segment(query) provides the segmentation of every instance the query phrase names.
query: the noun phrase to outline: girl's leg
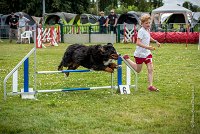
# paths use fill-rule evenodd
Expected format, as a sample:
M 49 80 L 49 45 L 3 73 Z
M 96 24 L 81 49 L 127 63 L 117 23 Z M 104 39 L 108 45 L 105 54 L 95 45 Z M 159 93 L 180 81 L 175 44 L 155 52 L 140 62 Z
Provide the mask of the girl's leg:
M 137 64 L 131 60 L 130 59 L 126 59 L 126 60 L 137 73 L 139 73 L 140 72 L 142 68 L 142 64 Z
M 153 63 L 147 63 L 146 66 L 147 66 L 148 74 L 148 78 L 149 86 L 152 86 L 153 84 Z

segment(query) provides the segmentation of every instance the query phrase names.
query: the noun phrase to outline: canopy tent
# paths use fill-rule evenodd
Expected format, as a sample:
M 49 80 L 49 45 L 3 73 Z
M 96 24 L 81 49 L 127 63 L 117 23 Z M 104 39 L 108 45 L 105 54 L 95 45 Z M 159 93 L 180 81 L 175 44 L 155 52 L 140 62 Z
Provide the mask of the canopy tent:
M 167 20 L 173 13 L 165 13 L 160 16 L 160 22 L 161 24 Z M 156 19 L 157 21 L 159 18 Z M 154 19 L 155 21 L 155 17 Z
M 163 6 L 158 8 L 152 11 L 151 18 L 152 16 L 152 24 L 155 24 L 156 27 L 154 28 L 159 29 L 157 30 L 162 32 L 160 32 L 154 33 L 156 32 L 151 32 L 157 37 L 151 36 L 155 39 L 162 39 L 165 41 L 163 42 L 176 43 L 181 43 L 185 42 L 186 44 L 186 48 L 188 43 L 196 43 L 198 39 L 198 33 L 196 32 L 189 32 L 189 28 L 188 27 L 189 23 L 189 19 L 191 22 L 192 18 L 192 11 L 189 10 L 183 7 L 176 5 L 165 5 Z M 181 32 L 173 31 L 173 24 L 166 25 L 170 28 L 165 29 L 166 28 L 165 26 L 164 30 L 166 32 L 160 31 L 163 30 L 160 24 L 161 24 L 161 16 L 166 13 L 170 13 L 172 14 L 168 16 L 170 17 L 164 21 L 167 23 L 183 23 L 187 26 L 185 27 L 187 32 Z M 180 29 L 181 27 L 182 24 L 180 24 Z M 178 24 L 175 24 L 175 26 L 178 25 Z M 155 25 L 151 26 L 153 27 Z
M 139 18 L 134 12 L 131 12 L 123 14 L 120 15 L 117 23 L 120 24 L 126 23 L 129 24 L 139 24 Z
M 86 24 L 84 25 L 91 24 L 97 25 L 98 24 L 98 20 L 97 19 L 94 15 L 90 14 L 81 14 L 80 17 L 80 21 L 78 21 L 79 26 L 81 24 Z
M 185 20 L 185 18 L 183 14 L 172 14 L 166 21 L 166 23 L 186 23 Z
M 61 23 L 66 25 L 67 24 L 73 25 L 88 24 L 97 24 L 98 21 L 97 20 L 93 15 L 89 14 L 81 14 L 81 15 L 69 13 L 63 12 L 55 12 L 57 13 L 52 13 L 46 14 L 44 18 L 46 18 L 43 20 L 45 20 L 44 24 L 53 25 Z
M 42 22 L 42 17 L 31 16 L 34 20 L 36 23 L 37 24 L 41 24 Z
M 156 24 L 160 24 L 161 22 L 161 16 L 166 13 L 172 13 L 169 19 L 168 20 L 169 22 L 167 23 L 184 23 L 188 24 L 190 18 L 192 18 L 192 11 L 181 6 L 175 5 L 165 5 L 163 6 L 162 6 L 152 11 L 152 21 Z
M 2 21 L 1 19 L 3 15 L 4 14 L 0 14 L 0 26 Z
M 200 23 L 200 12 L 193 12 L 193 16 L 192 23 L 194 27 L 197 23 Z
M 79 15 L 71 13 L 61 12 L 55 12 L 57 13 L 53 13 L 45 14 L 44 19 L 44 24 L 53 25 L 61 23 L 64 24 L 72 24 L 72 25 L 76 24 L 80 17 Z
M 19 18 L 19 14 L 21 14 L 25 17 L 30 20 L 28 23 L 28 25 L 34 25 L 35 23 L 34 19 L 29 15 L 23 12 L 17 12 L 13 14 L 15 15 L 15 17 Z M 7 14 L 9 15 L 3 15 L 2 18 L 2 25 L 9 25 L 9 21 L 11 17 L 11 14 Z

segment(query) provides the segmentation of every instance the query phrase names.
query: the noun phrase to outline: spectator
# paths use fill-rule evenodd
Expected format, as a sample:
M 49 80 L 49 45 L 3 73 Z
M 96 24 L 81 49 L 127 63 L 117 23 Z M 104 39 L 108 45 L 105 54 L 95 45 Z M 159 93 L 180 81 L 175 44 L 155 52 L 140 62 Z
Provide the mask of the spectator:
M 11 13 L 11 18 L 9 20 L 10 31 L 9 32 L 9 42 L 12 43 L 12 39 L 17 39 L 17 30 L 18 20 L 14 15 L 14 13 Z
M 19 19 L 18 32 L 18 43 L 22 43 L 21 40 L 21 35 L 24 31 L 25 33 L 26 27 L 25 27 L 27 23 L 27 22 L 31 21 L 25 17 L 24 17 L 22 13 L 19 14 Z
M 185 27 L 184 29 L 183 24 L 180 24 L 180 27 L 179 32 L 185 32 Z
M 190 22 L 189 25 L 189 30 L 190 32 L 194 32 L 194 30 Z
M 110 12 L 110 14 L 107 18 L 106 24 L 107 28 L 109 23 L 110 25 L 110 31 L 113 31 L 115 34 L 116 32 L 117 18 L 118 20 L 116 13 L 115 15 L 113 8 Z
M 102 11 L 101 10 L 100 15 L 101 15 L 98 20 L 99 22 L 100 30 L 99 28 L 100 33 L 106 33 L 106 29 L 105 25 L 106 23 L 106 19 L 104 15 L 104 12 Z

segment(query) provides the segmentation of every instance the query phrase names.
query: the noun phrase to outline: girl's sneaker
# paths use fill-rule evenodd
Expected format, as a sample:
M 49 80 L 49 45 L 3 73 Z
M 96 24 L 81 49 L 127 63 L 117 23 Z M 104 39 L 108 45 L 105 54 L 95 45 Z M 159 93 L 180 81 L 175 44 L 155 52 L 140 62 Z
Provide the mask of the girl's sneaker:
M 125 60 L 130 58 L 129 55 L 124 55 L 123 57 Z
M 148 89 L 150 91 L 159 91 L 159 89 L 157 89 L 157 88 L 153 86 L 149 86 Z

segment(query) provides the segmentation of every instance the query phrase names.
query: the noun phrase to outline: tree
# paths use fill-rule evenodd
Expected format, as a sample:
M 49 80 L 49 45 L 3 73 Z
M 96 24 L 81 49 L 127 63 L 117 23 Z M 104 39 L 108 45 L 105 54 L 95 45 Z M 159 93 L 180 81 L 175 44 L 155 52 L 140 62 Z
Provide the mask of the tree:
M 30 15 L 38 16 L 42 16 L 42 0 L 9 0 L 11 1 L 5 0 L 1 0 L 0 5 L 1 10 L 3 14 L 8 14 L 12 12 L 16 12 L 21 11 L 28 13 Z M 45 0 L 45 4 L 46 8 L 45 9 L 47 13 L 58 12 L 68 12 L 81 14 L 80 13 L 88 12 L 89 10 L 90 0 Z
M 192 9 L 190 8 L 192 5 L 192 3 L 188 1 L 185 1 L 182 6 L 188 9 Z
M 182 6 L 192 11 L 192 12 L 196 12 L 200 11 L 200 7 L 196 5 L 193 5 L 191 2 L 185 1 Z
M 99 0 L 99 8 L 100 10 L 98 11 L 103 11 L 107 14 L 109 14 L 110 10 L 113 9 L 117 9 L 119 2 L 119 0 Z
M 146 12 L 150 12 L 154 9 L 163 5 L 163 0 L 120 0 L 121 6 L 123 5 L 124 7 L 128 8 L 128 6 L 133 6 L 137 7 L 137 9 L 133 8 L 135 9 L 134 11 Z

